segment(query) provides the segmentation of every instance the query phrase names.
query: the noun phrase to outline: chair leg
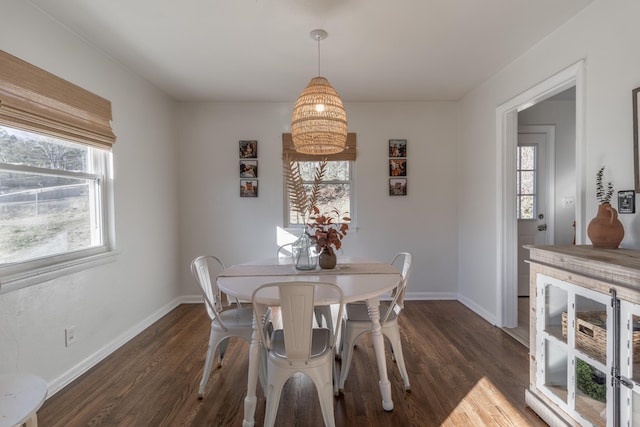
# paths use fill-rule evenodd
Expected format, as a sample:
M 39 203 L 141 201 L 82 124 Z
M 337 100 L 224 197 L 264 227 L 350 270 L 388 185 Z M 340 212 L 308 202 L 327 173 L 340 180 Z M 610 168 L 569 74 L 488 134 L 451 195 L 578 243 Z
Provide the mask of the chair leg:
M 410 383 L 403 356 L 403 352 L 402 347 L 399 330 L 394 328 L 384 331 L 391 344 L 392 349 L 394 357 L 404 383 L 405 389 L 406 391 L 410 391 Z
M 276 419 L 282 389 L 288 378 L 282 374 L 276 377 L 269 372 L 268 384 L 266 388 L 267 391 L 266 396 L 266 403 L 264 423 L 264 427 L 273 427 Z
M 201 380 L 198 393 L 198 399 L 202 400 L 204 396 L 205 388 L 211 373 L 214 356 L 219 343 L 219 341 L 214 331 L 211 331 L 205 362 L 202 379 Z
M 348 328 L 343 328 L 343 337 L 341 361 L 340 378 L 338 383 L 339 393 L 342 393 L 344 389 L 344 385 L 349 372 L 353 354 L 353 350 L 356 343 L 361 333 L 354 332 L 354 331 Z
M 332 382 L 326 379 L 331 377 L 334 371 L 333 367 L 334 363 L 332 356 L 330 364 L 323 366 L 323 370 L 314 372 L 311 378 L 315 385 L 319 400 L 325 426 L 328 427 L 335 427 L 334 409 L 333 402 L 333 387 Z
M 219 350 L 218 367 L 222 366 L 223 359 L 230 339 L 231 338 L 227 337 L 220 342 L 219 346 Z

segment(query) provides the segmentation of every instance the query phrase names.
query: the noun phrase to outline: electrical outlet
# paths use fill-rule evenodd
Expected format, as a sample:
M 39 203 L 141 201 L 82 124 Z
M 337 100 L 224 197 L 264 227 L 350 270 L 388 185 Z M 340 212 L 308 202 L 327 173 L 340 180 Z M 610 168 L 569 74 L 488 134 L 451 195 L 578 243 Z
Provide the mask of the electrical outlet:
M 573 208 L 574 206 L 574 198 L 572 197 L 563 197 L 563 207 L 566 208 Z
M 75 326 L 72 326 L 65 329 L 65 346 L 68 347 L 75 342 L 76 338 L 75 330 Z

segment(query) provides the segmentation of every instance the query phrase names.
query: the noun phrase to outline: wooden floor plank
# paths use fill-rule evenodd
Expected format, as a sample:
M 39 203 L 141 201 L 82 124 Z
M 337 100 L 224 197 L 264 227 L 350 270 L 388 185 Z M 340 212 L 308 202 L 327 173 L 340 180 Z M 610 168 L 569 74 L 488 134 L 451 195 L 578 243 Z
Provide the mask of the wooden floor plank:
M 524 403 L 524 390 L 528 383 L 528 366 L 527 349 L 500 329 L 492 326 L 457 301 L 408 301 L 400 319 L 404 354 L 412 390 L 406 393 L 396 365 L 387 353 L 388 370 L 395 408 L 391 413 L 382 410 L 373 345 L 369 335 L 362 336 L 354 351 L 351 370 L 342 396 L 333 400 L 336 426 L 546 426 Z M 45 426 L 242 426 L 249 344 L 239 339 L 231 341 L 222 367 L 213 370 L 203 401 L 196 398 L 205 356 L 209 331 L 209 322 L 203 305 L 187 304 L 178 307 L 65 388 L 48 399 L 38 413 L 39 425 Z M 323 426 L 317 395 L 312 382 L 302 375 L 297 375 L 285 385 L 275 423 L 282 426 Z M 259 388 L 256 415 L 256 426 L 262 425 L 265 408 L 264 394 Z

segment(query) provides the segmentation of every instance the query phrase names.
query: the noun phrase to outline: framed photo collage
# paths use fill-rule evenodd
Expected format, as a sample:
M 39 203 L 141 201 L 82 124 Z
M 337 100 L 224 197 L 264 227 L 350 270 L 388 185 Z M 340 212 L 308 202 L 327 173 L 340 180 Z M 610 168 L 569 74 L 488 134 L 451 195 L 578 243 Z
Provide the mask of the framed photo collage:
M 239 143 L 240 189 L 240 197 L 258 197 L 258 192 L 259 188 L 258 181 L 258 141 L 254 140 L 240 140 Z
M 407 139 L 390 139 L 389 142 L 388 152 L 389 158 L 388 162 L 389 174 L 389 196 L 403 196 L 407 195 Z

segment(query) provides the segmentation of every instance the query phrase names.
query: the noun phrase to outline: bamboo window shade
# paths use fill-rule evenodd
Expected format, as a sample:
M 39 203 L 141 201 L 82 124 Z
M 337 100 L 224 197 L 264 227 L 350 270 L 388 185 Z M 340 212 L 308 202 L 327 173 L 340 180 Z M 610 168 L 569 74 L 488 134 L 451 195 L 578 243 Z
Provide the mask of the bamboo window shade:
M 299 153 L 295 149 L 291 133 L 282 133 L 282 140 L 283 146 L 282 148 L 283 158 L 288 155 L 293 161 L 318 161 L 325 158 L 329 161 L 356 161 L 356 133 L 347 133 L 347 137 L 345 149 L 340 153 L 324 155 L 315 155 Z
M 5 52 L 0 50 L 0 124 L 57 138 L 68 140 L 103 149 L 111 149 L 116 139 L 111 126 L 111 102 L 105 99 Z

